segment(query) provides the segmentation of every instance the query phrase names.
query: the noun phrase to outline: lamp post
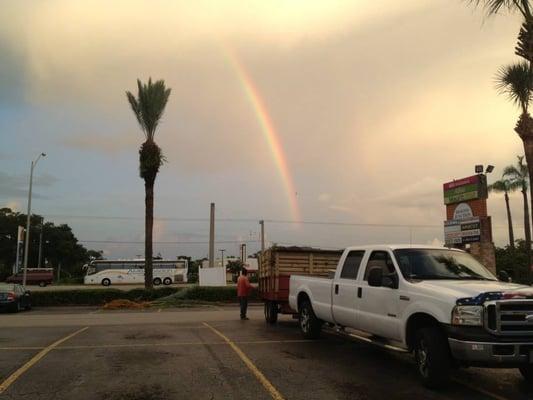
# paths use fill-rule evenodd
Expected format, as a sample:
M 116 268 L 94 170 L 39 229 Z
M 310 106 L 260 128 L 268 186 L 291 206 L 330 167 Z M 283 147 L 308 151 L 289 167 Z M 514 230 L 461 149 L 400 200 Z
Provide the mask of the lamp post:
M 219 250 L 221 253 L 221 266 L 224 267 L 224 251 L 225 253 L 226 249 L 219 249 Z
M 37 163 L 41 157 L 45 157 L 47 155 L 44 153 L 40 153 L 34 161 L 31 162 L 30 176 L 29 189 L 28 201 L 27 216 L 27 223 L 25 239 L 25 255 L 24 259 L 23 280 L 23 287 L 26 287 L 27 269 L 29 254 L 30 229 L 31 207 L 32 188 L 33 172 L 35 167 Z

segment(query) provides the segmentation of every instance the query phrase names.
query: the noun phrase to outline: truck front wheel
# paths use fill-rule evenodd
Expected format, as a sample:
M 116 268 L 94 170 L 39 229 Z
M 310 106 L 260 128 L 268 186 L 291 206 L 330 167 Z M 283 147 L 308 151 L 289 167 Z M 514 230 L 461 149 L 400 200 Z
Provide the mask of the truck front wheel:
M 524 365 L 520 367 L 519 366 L 519 370 L 525 380 L 530 383 L 533 383 L 533 365 L 531 365 L 527 364 L 529 365 Z
M 300 328 L 304 338 L 309 339 L 316 339 L 320 337 L 321 330 L 322 326 L 322 321 L 319 320 L 314 313 L 311 303 L 307 300 L 305 300 L 300 304 L 299 311 L 299 320 Z
M 418 372 L 423 384 L 427 387 L 432 388 L 439 388 L 446 384 L 449 380 L 451 365 L 451 358 L 449 352 L 447 340 L 445 336 L 437 327 L 427 327 L 419 330 L 416 334 L 415 347 L 414 349 Z

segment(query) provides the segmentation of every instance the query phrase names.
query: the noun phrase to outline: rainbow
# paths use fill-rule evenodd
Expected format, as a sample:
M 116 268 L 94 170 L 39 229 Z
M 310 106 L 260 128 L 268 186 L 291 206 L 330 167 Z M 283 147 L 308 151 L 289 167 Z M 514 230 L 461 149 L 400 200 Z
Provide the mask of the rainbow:
M 292 217 L 296 221 L 300 221 L 300 214 L 295 187 L 288 165 L 286 156 L 278 133 L 277 133 L 267 108 L 258 90 L 246 69 L 231 49 L 227 46 L 223 46 L 224 52 L 240 81 L 245 93 L 253 108 L 261 129 L 270 149 L 275 164 L 282 180 L 289 203 Z

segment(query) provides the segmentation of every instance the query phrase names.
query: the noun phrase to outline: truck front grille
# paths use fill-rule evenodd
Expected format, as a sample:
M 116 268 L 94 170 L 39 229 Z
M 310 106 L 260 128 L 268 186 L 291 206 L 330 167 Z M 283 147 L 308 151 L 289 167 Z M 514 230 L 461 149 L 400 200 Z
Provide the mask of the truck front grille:
M 485 326 L 488 331 L 497 335 L 508 336 L 529 335 L 533 334 L 533 301 L 529 300 L 506 300 L 501 301 L 496 301 L 488 303 L 485 307 Z

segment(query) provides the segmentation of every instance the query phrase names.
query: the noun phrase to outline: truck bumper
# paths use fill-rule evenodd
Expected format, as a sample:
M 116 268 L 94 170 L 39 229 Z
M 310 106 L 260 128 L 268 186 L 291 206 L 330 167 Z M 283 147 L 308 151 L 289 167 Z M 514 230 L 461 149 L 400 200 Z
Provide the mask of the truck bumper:
M 519 366 L 524 364 L 533 363 L 533 343 L 529 342 L 505 343 L 468 341 L 449 338 L 449 344 L 452 355 L 455 359 L 470 365 L 488 366 L 497 367 L 508 367 Z

